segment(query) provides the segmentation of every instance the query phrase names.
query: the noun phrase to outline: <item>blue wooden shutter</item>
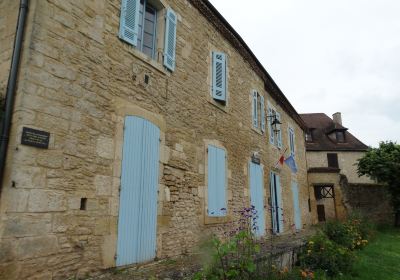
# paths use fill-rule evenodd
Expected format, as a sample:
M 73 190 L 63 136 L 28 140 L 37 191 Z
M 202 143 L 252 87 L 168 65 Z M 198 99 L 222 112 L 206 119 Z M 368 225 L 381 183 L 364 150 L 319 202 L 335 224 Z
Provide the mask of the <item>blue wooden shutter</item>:
M 172 71 L 176 70 L 175 69 L 176 47 L 176 35 L 177 21 L 177 17 L 175 13 L 171 8 L 167 9 L 166 18 L 165 38 L 164 45 L 164 66 L 168 69 Z
M 278 204 L 277 206 L 278 216 L 279 229 L 279 233 L 282 233 L 284 230 L 284 225 L 283 220 L 284 222 L 283 212 L 282 193 L 281 185 L 280 180 L 280 176 L 276 174 L 275 173 L 276 183 L 276 196 Z
M 252 112 L 253 126 L 254 128 L 258 128 L 258 109 L 257 94 L 258 96 L 257 91 L 254 90 L 253 92 L 252 105 Z
M 226 56 L 224 53 L 218 52 L 213 52 L 212 55 L 212 90 L 212 94 L 214 99 L 222 101 L 226 101 Z
M 294 129 L 290 127 L 289 126 L 288 132 L 289 144 L 290 152 L 293 157 L 295 156 L 295 138 Z
M 264 101 L 264 97 L 262 96 L 260 96 L 260 101 L 261 107 L 260 105 L 261 115 L 261 130 L 264 134 L 265 130 L 265 116 Z
M 256 220 L 255 220 L 257 229 L 253 229 L 256 236 L 263 236 L 265 233 L 265 227 L 264 204 L 264 197 L 263 174 L 263 170 L 261 166 L 257 164 L 250 162 L 249 166 L 250 174 L 250 197 L 251 203 L 255 208 L 257 212 Z
M 292 188 L 293 200 L 294 216 L 295 226 L 297 230 L 300 230 L 302 227 L 301 216 L 301 212 L 299 202 L 299 198 L 298 185 L 296 182 L 292 182 Z
M 122 0 L 121 5 L 120 26 L 119 33 L 119 37 L 123 40 L 127 42 L 132 45 L 137 46 L 138 35 L 139 19 L 140 0 Z
M 282 148 L 282 134 L 281 125 L 279 125 L 277 126 L 279 131 L 277 135 L 277 146 L 280 148 Z M 276 112 L 277 120 L 281 122 L 281 117 L 280 113 Z
M 275 133 L 272 126 L 273 118 L 272 119 L 273 113 L 272 107 L 268 106 L 268 116 L 271 116 L 268 119 L 269 137 L 270 143 L 274 145 L 275 135 Z
M 207 209 L 208 216 L 212 216 L 217 217 L 226 215 L 226 173 L 225 160 L 226 162 L 225 150 L 209 145 L 208 148 L 208 176 Z

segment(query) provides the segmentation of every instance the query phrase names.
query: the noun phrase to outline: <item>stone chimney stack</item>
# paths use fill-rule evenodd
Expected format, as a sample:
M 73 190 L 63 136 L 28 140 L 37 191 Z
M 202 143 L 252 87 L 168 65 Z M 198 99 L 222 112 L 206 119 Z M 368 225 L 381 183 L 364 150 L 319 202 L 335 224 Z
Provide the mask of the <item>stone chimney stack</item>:
M 342 125 L 342 120 L 341 113 L 339 112 L 337 112 L 333 114 L 333 122 L 337 123 L 338 124 Z

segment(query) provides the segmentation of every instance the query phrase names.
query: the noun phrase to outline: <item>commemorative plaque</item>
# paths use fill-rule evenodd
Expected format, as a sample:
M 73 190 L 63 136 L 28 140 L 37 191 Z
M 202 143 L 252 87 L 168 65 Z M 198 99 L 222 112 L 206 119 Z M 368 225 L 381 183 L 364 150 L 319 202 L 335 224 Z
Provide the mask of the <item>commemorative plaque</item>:
M 26 127 L 23 127 L 21 142 L 21 144 L 35 147 L 44 149 L 48 149 L 50 136 L 50 132 L 42 131 Z

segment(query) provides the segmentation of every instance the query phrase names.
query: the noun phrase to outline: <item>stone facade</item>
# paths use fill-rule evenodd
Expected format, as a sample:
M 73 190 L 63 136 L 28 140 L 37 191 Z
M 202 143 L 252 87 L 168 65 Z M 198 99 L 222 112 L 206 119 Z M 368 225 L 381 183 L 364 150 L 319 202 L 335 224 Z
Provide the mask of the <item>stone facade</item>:
M 338 163 L 341 174 L 345 175 L 350 183 L 359 184 L 372 184 L 376 182 L 372 180 L 367 176 L 363 176 L 359 177 L 357 174 L 357 160 L 361 158 L 366 152 L 360 151 L 331 151 L 337 154 L 338 158 Z M 309 168 L 328 167 L 327 153 L 331 153 L 330 151 L 307 151 L 307 163 Z
M 5 95 L 8 76 L 9 76 L 9 72 L 12 54 L 14 40 L 15 34 L 15 28 L 17 20 L 19 4 L 18 1 L 2 1 L 0 4 L 1 15 L 0 20 L 0 78 L 0 99 L 3 99 Z
M 2 190 L 0 209 L 0 279 L 64 279 L 72 276 L 83 277 L 101 269 L 115 266 L 116 250 L 124 118 L 129 115 L 140 116 L 157 125 L 161 129 L 159 188 L 157 227 L 157 258 L 164 258 L 192 252 L 203 235 L 222 232 L 227 221 L 235 216 L 234 211 L 249 205 L 248 163 L 253 152 L 260 152 L 264 173 L 264 198 L 266 205 L 269 197 L 269 171 L 273 169 L 282 151 L 268 143 L 268 135 L 252 129 L 251 106 L 252 90 L 257 89 L 281 114 L 283 145 L 288 146 L 288 125 L 295 129 L 298 172 L 293 175 L 286 166 L 275 170 L 281 176 L 284 213 L 285 233 L 293 233 L 293 201 L 290 185 L 292 180 L 298 183 L 302 222 L 306 226 L 312 224 L 315 219 L 309 211 L 308 202 L 310 194 L 308 187 L 304 136 L 302 128 L 281 100 L 277 102 L 265 89 L 265 82 L 243 56 L 190 2 L 179 0 L 161 1 L 164 6 L 171 6 L 178 15 L 176 57 L 176 69 L 172 73 L 164 69 L 159 55 L 154 61 L 118 38 L 120 0 L 89 0 L 85 1 L 65 0 L 31 0 L 22 56 L 5 177 Z M 228 160 L 228 219 L 214 220 L 205 215 L 206 177 L 206 143 L 214 143 L 226 149 Z M 228 57 L 228 103 L 223 107 L 210 97 L 212 50 L 224 51 Z M 49 150 L 20 145 L 21 130 L 25 126 L 51 132 Z M 0 15 L 17 13 L 17 1 L 5 0 L 0 5 Z M 9 51 L 2 51 L 0 62 L 9 60 Z M 0 34 L 1 42 L 9 32 L 2 28 Z M 266 210 L 267 229 L 271 228 L 270 215 Z M 82 198 L 86 198 L 86 210 L 80 210 Z M 8 29 L 13 29 L 14 23 L 6 17 Z M 2 62 L 1 74 L 5 67 Z

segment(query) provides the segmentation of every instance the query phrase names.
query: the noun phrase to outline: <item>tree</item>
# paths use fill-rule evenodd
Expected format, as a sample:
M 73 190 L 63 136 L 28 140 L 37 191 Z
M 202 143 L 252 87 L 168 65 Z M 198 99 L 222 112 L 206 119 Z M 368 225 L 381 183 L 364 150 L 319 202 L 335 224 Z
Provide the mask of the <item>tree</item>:
M 364 157 L 358 160 L 358 167 L 357 171 L 359 176 L 366 175 L 387 186 L 389 192 L 391 196 L 391 199 L 395 214 L 395 226 L 400 227 L 400 145 L 394 142 L 388 141 L 390 142 L 382 142 L 379 144 L 379 148 L 370 148 L 364 156 Z

